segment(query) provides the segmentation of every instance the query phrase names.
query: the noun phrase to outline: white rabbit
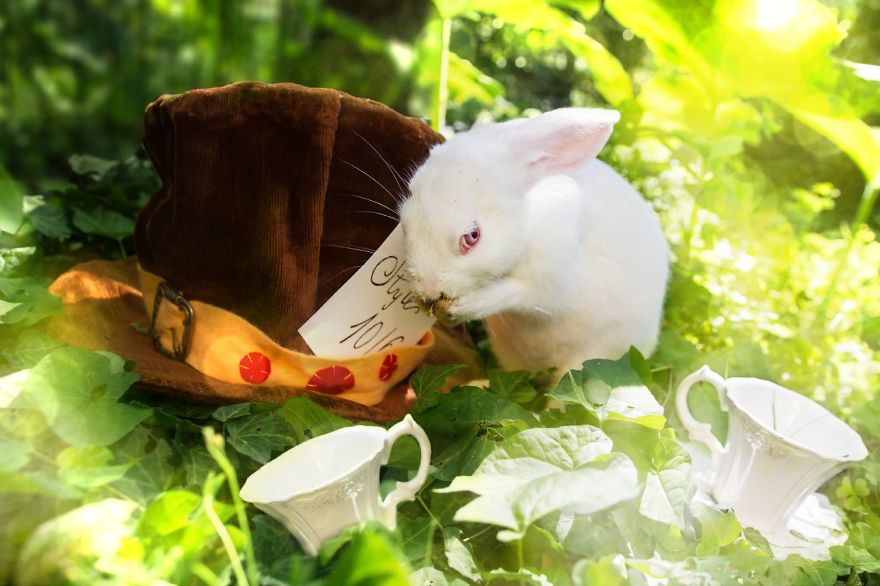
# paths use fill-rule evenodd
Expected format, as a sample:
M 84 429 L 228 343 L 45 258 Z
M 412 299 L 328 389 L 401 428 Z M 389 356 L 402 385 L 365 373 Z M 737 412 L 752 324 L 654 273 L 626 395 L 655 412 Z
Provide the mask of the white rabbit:
M 434 148 L 410 181 L 411 196 L 399 208 L 405 236 L 410 276 L 415 292 L 427 300 L 448 299 L 448 315 L 457 320 L 484 319 L 492 348 L 504 369 L 538 372 L 555 366 L 557 376 L 591 358 L 618 359 L 632 344 L 648 356 L 656 346 L 668 274 L 668 246 L 653 210 L 625 179 L 595 157 L 607 141 L 620 113 L 602 109 L 564 108 L 529 119 L 484 125 L 465 132 Z

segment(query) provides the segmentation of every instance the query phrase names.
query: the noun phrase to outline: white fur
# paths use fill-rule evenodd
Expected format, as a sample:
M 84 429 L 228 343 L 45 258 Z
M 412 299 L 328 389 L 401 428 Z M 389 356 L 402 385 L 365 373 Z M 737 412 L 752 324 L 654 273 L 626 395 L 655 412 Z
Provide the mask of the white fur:
M 594 158 L 607 140 L 619 114 L 608 110 L 570 108 L 552 111 L 536 118 L 477 127 L 435 147 L 409 183 L 412 194 L 400 210 L 408 250 L 410 271 L 416 291 L 425 298 L 453 297 L 450 314 L 459 319 L 485 319 L 491 345 L 503 367 L 536 372 L 554 366 L 559 374 L 591 358 L 617 358 L 633 344 L 646 356 L 655 349 L 668 275 L 668 246 L 652 209 L 618 173 Z M 458 239 L 475 222 L 481 227 L 481 241 L 466 255 L 459 253 Z

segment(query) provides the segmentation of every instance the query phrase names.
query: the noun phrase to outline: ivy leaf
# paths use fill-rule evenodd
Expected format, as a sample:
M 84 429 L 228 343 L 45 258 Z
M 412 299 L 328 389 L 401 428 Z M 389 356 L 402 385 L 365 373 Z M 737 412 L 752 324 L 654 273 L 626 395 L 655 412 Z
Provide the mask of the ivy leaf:
M 52 351 L 64 345 L 48 335 L 41 329 L 28 329 L 20 333 L 14 346 L 10 349 L 3 349 L 2 355 L 12 368 L 19 369 L 31 368 Z
M 70 224 L 63 209 L 52 205 L 44 204 L 37 207 L 30 212 L 27 217 L 34 229 L 38 232 L 49 238 L 56 240 L 67 240 L 72 234 Z
M 118 240 L 131 235 L 134 230 L 134 221 L 127 217 L 117 212 L 99 207 L 93 210 L 87 211 L 77 208 L 73 217 L 73 225 L 84 233 L 112 238 Z
M 434 535 L 439 525 L 432 517 L 425 515 L 412 517 L 399 513 L 397 519 L 397 527 L 403 539 L 401 545 L 403 553 L 413 567 L 420 567 L 431 563 L 434 549 Z
M 27 326 L 32 325 L 61 310 L 62 304 L 61 299 L 48 292 L 45 286 L 32 279 L 17 279 L 1 278 L 0 283 L 0 293 L 7 297 L 6 301 L 0 300 L 0 323 Z
M 264 464 L 269 461 L 273 452 L 278 452 L 293 445 L 293 433 L 285 419 L 274 413 L 264 413 L 251 416 L 233 419 L 227 423 L 228 442 L 234 449 L 260 463 Z
M 56 458 L 59 468 L 59 478 L 71 485 L 81 488 L 95 488 L 105 485 L 122 477 L 132 464 L 109 465 L 114 455 L 108 448 L 94 446 L 83 448 L 69 446 L 60 452 Z
M 421 368 L 411 377 L 411 384 L 417 397 L 416 404 L 412 407 L 411 412 L 414 415 L 423 412 L 437 404 L 439 397 L 439 392 L 447 379 L 455 374 L 465 366 L 461 365 L 450 365 L 438 366 L 428 365 Z
M 501 396 L 520 404 L 527 403 L 532 400 L 537 396 L 537 391 L 531 380 L 530 372 L 520 371 L 509 372 L 497 369 L 493 369 L 488 372 L 491 391 Z
M 109 353 L 90 352 L 78 348 L 64 347 L 54 351 L 32 368 L 19 399 L 42 412 L 53 431 L 66 442 L 76 447 L 107 446 L 117 441 L 128 433 L 151 414 L 152 409 L 119 403 L 119 399 L 132 383 L 139 379 L 137 374 L 125 370 L 125 361 L 119 356 Z
M 470 432 L 477 426 L 484 428 L 500 424 L 505 421 L 516 421 L 523 426 L 537 426 L 539 421 L 531 413 L 508 399 L 496 395 L 486 390 L 474 387 L 456 387 L 450 392 L 439 395 L 434 406 L 428 410 L 415 415 L 416 420 L 426 431 L 431 439 L 433 447 L 439 451 L 444 450 L 451 443 Z
M 470 491 L 479 494 L 478 498 L 461 508 L 455 515 L 455 521 L 481 522 L 508 528 L 497 535 L 500 540 L 507 541 L 522 538 L 531 523 L 555 511 L 590 514 L 637 496 L 639 487 L 636 469 L 628 457 L 611 453 L 612 441 L 598 428 L 586 425 L 528 429 L 499 444 L 471 476 L 457 477 L 449 487 L 436 492 Z
M 565 374 L 549 396 L 562 402 L 580 405 L 595 415 L 600 423 L 610 418 L 631 421 L 653 429 L 662 429 L 665 424 L 662 407 L 644 385 L 640 376 L 632 366 L 630 353 L 615 361 L 602 359 L 585 361 L 581 370 L 572 370 Z
M 226 422 L 232 419 L 250 414 L 251 408 L 251 403 L 237 403 L 239 404 L 228 405 L 217 408 L 212 414 L 213 418 L 222 422 Z
M 648 473 L 639 508 L 641 514 L 651 519 L 683 529 L 685 525 L 684 513 L 695 491 L 695 485 L 692 478 L 690 457 L 682 447 L 672 439 L 663 437 L 655 446 L 652 461 L 652 469 Z
M 454 570 L 469 580 L 480 581 L 480 573 L 479 568 L 470 549 L 462 541 L 460 537 L 462 532 L 459 528 L 449 527 L 443 529 L 443 537 L 446 560 L 450 568 Z
M 156 536 L 166 536 L 186 527 L 191 521 L 191 517 L 196 513 L 202 502 L 202 498 L 194 493 L 184 490 L 173 490 L 161 493 L 147 507 L 141 516 L 138 524 L 137 533 L 143 537 Z
M 731 543 L 741 535 L 741 527 L 733 512 L 719 510 L 711 506 L 696 501 L 691 507 L 694 514 L 700 524 L 701 534 L 696 549 L 697 555 L 704 556 L 717 554 L 721 548 Z
M 302 443 L 310 439 L 351 425 L 350 421 L 331 413 L 316 403 L 306 397 L 299 396 L 288 399 L 274 413 L 283 418 L 292 429 L 298 443 Z

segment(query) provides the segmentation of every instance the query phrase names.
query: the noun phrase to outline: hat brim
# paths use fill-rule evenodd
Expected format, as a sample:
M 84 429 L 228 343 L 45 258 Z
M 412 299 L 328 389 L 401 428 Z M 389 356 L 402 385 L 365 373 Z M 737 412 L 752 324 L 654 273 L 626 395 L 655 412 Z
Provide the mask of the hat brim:
M 208 377 L 186 364 L 166 357 L 156 351 L 145 329 L 149 323 L 139 285 L 136 257 L 119 261 L 92 261 L 75 266 L 60 276 L 50 287 L 50 292 L 62 299 L 65 310 L 48 321 L 48 334 L 62 342 L 94 351 L 108 350 L 136 363 L 135 370 L 141 378 L 141 385 L 155 392 L 200 403 L 229 403 L 251 401 L 281 402 L 292 396 L 307 396 L 338 415 L 354 420 L 391 421 L 401 418 L 417 398 L 406 380 L 392 389 L 378 405 L 368 406 L 299 388 L 227 383 Z M 447 333 L 438 336 L 433 362 L 455 362 L 468 365 L 456 382 L 479 377 L 478 358 L 466 339 Z

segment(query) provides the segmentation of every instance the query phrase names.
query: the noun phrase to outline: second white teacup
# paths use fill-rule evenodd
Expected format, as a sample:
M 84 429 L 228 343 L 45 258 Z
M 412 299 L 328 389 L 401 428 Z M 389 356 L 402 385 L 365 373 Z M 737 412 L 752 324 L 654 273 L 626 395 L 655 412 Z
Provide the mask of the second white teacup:
M 359 425 L 343 428 L 315 438 L 294 447 L 262 467 L 249 477 L 240 491 L 241 498 L 278 520 L 298 539 L 307 554 L 316 555 L 324 542 L 337 536 L 347 527 L 374 519 L 393 529 L 396 524 L 396 508 L 399 503 L 413 498 L 426 480 L 431 456 L 430 444 L 425 432 L 407 414 L 404 419 L 387 430 L 379 427 Z M 379 497 L 379 468 L 387 463 L 393 443 L 403 435 L 414 435 L 420 446 L 420 465 L 415 477 L 407 482 L 400 482 L 384 500 Z
M 858 433 L 819 404 L 804 396 L 768 381 L 754 378 L 723 378 L 705 366 L 683 380 L 677 391 L 676 404 L 678 416 L 692 439 L 706 444 L 711 452 L 716 475 L 712 493 L 717 503 L 733 508 L 739 520 L 745 525 L 767 532 L 785 530 L 789 519 L 808 495 L 851 463 L 864 459 L 867 455 L 867 448 Z M 690 388 L 698 382 L 706 382 L 715 387 L 723 410 L 729 411 L 729 430 L 726 445 L 722 446 L 707 424 L 694 419 L 688 408 L 687 399 Z

